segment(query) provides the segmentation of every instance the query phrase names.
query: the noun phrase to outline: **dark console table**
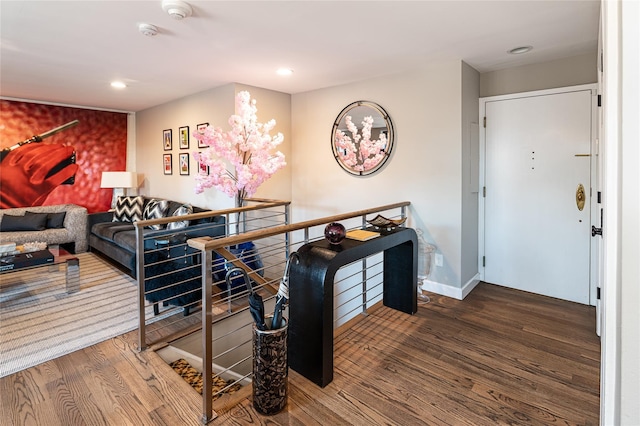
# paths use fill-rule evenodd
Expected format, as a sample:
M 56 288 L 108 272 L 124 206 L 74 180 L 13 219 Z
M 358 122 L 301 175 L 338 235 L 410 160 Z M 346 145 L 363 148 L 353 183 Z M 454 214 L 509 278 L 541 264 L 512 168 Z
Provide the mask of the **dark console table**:
M 383 305 L 410 314 L 417 313 L 417 257 L 418 247 L 417 236 L 413 228 L 399 228 L 394 230 L 381 232 L 381 236 L 364 242 L 345 238 L 340 245 L 331 245 L 325 239 L 303 245 L 298 251 L 300 260 L 298 264 L 292 263 L 289 280 L 289 327 L 288 354 L 290 367 L 323 388 L 333 380 L 333 342 L 334 276 L 341 267 L 383 251 Z

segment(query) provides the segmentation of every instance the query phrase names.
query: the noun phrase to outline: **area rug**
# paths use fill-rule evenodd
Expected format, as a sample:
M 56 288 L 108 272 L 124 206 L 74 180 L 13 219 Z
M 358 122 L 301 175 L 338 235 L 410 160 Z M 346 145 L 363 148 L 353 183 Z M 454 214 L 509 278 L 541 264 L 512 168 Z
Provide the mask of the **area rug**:
M 137 282 L 133 279 L 94 254 L 82 253 L 77 256 L 80 266 L 80 291 L 68 295 L 65 288 L 65 265 L 60 266 L 58 270 L 42 267 L 0 275 L 0 378 L 136 329 L 138 325 Z
M 175 372 L 179 374 L 185 381 L 199 393 L 202 394 L 203 390 L 203 378 L 202 373 L 198 371 L 193 367 L 184 359 L 181 358 L 170 363 L 169 364 Z M 213 377 L 213 384 L 212 388 L 213 400 L 214 400 L 220 397 L 222 393 L 227 393 L 232 394 L 241 388 L 241 385 L 237 384 L 233 384 L 232 380 L 227 381 L 220 377 L 214 374 Z

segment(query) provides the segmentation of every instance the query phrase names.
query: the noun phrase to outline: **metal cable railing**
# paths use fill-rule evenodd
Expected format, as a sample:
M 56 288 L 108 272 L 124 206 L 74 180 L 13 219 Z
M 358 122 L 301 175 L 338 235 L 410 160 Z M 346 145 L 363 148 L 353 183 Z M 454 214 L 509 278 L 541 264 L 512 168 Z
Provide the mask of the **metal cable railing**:
M 245 228 L 246 232 L 217 239 L 195 238 L 187 241 L 188 246 L 199 251 L 203 260 L 201 277 L 202 307 L 202 338 L 203 411 L 202 422 L 206 423 L 214 419 L 213 401 L 223 390 L 213 391 L 212 381 L 217 377 L 222 377 L 232 369 L 240 375 L 225 388 L 241 383 L 251 376 L 252 319 L 246 300 L 246 292 L 238 294 L 234 302 L 246 301 L 233 309 L 223 320 L 214 318 L 217 283 L 210 267 L 217 252 L 243 243 L 252 242 L 256 246 L 263 263 L 261 276 L 235 259 L 227 259 L 246 270 L 251 278 L 256 278 L 255 290 L 262 294 L 265 304 L 265 313 L 272 311 L 275 294 L 289 254 L 299 249 L 302 245 L 324 237 L 324 228 L 328 223 L 339 221 L 349 230 L 361 228 L 367 225 L 367 215 L 383 214 L 389 218 L 405 218 L 409 201 L 297 223 L 271 226 L 256 230 Z M 338 326 L 377 303 L 382 299 L 382 255 L 374 255 L 341 268 L 346 273 L 334 282 L 336 299 L 342 299 L 334 305 L 334 326 Z M 231 329 L 224 325 L 231 318 L 239 324 Z M 224 355 L 233 360 L 229 365 L 219 361 Z M 231 338 L 236 339 L 234 345 L 224 341 Z
M 202 256 L 199 250 L 192 248 L 187 244 L 187 240 L 194 237 L 223 238 L 239 233 L 241 228 L 254 231 L 288 223 L 290 202 L 260 199 L 246 199 L 245 207 L 205 212 L 188 215 L 135 222 L 137 253 L 136 275 L 139 292 L 138 302 L 139 314 L 139 350 L 145 350 L 149 344 L 158 343 L 148 337 L 148 327 L 153 324 L 153 332 L 159 336 L 173 335 L 181 330 L 190 327 L 186 317 L 200 306 L 202 297 Z M 214 282 L 218 289 L 213 295 L 216 309 L 230 311 L 232 302 L 242 296 L 241 292 L 232 292 L 224 289 L 224 273 L 227 260 L 218 255 L 210 264 L 216 273 L 217 278 Z M 251 256 L 257 256 L 262 247 L 255 247 L 252 251 L 248 249 L 243 256 L 234 250 L 243 259 L 251 265 Z M 261 274 L 273 266 L 265 263 L 264 269 L 256 271 Z M 177 223 L 189 224 L 185 228 L 175 224 Z

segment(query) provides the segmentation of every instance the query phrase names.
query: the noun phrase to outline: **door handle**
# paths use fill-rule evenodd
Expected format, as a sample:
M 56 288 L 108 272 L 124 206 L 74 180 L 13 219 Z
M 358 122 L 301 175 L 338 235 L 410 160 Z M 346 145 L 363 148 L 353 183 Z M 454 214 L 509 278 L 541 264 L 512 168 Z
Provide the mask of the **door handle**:
M 586 198 L 584 186 L 581 184 L 579 184 L 576 190 L 575 198 L 576 200 L 576 204 L 579 211 L 582 211 L 584 208 Z

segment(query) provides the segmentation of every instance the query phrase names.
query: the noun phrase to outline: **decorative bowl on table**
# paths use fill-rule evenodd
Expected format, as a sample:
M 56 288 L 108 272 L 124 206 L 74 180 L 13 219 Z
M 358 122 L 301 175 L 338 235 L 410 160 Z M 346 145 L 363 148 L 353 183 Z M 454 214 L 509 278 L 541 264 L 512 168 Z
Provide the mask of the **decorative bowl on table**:
M 46 242 L 40 242 L 36 241 L 34 242 L 26 242 L 22 245 L 23 247 L 23 252 L 27 253 L 44 250 L 48 247 Z
M 375 218 L 366 221 L 371 225 L 377 228 L 382 229 L 390 230 L 395 228 L 405 223 L 407 218 L 395 219 L 389 219 L 385 217 L 378 214 Z
M 325 226 L 324 234 L 325 238 L 329 241 L 330 244 L 336 245 L 341 243 L 345 239 L 346 235 L 346 228 L 341 223 L 333 222 Z

